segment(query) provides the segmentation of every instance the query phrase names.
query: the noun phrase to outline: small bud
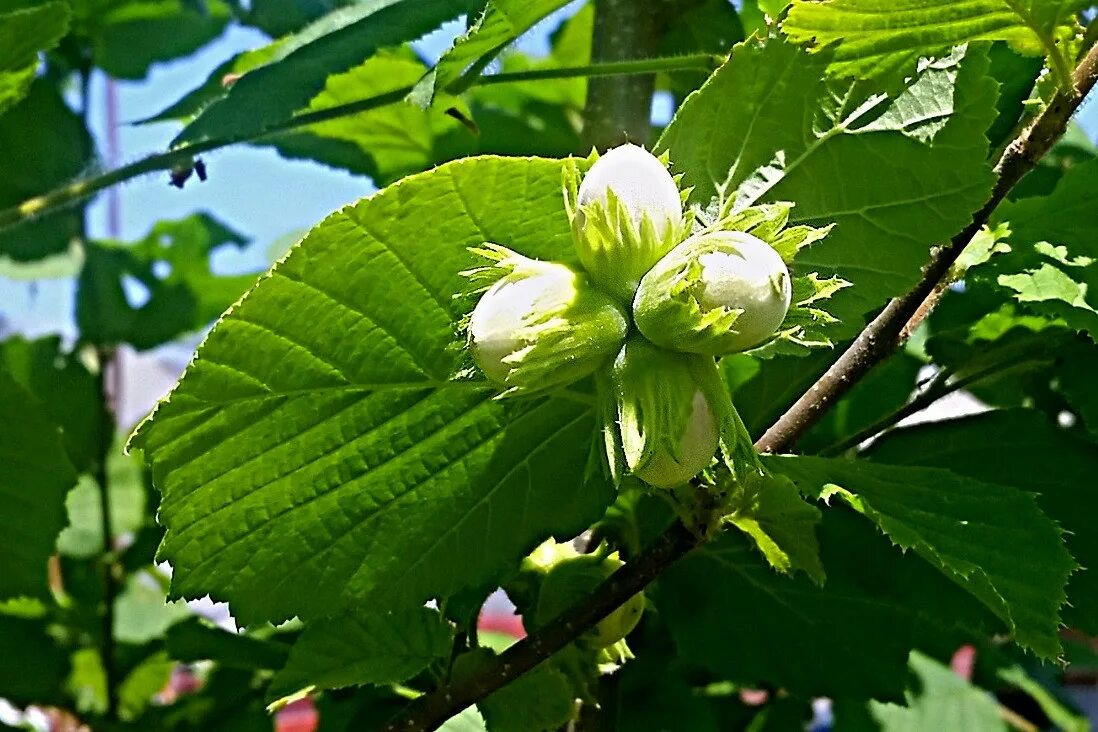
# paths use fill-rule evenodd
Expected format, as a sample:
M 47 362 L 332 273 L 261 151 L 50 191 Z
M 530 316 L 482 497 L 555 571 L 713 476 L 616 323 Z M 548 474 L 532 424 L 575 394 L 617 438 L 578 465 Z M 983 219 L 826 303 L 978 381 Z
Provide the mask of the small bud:
M 625 301 L 630 301 L 643 275 L 679 241 L 683 227 L 682 200 L 676 182 L 661 161 L 641 147 L 627 144 L 609 151 L 595 162 L 576 190 L 574 178 L 566 186 L 574 240 L 580 260 L 596 284 Z
M 468 328 L 469 343 L 474 361 L 490 380 L 509 388 L 506 393 L 541 390 L 567 385 L 591 373 L 620 349 L 628 328 L 627 316 L 611 298 L 590 286 L 583 277 L 564 264 L 533 260 L 501 247 L 489 245 L 478 253 L 495 260 L 495 264 L 465 274 L 478 277 L 506 272 L 481 296 L 470 316 Z
M 749 234 L 734 230 L 698 234 L 683 242 L 658 262 L 644 277 L 634 300 L 634 316 L 638 329 L 653 342 L 673 350 L 717 356 L 747 350 L 762 344 L 775 334 L 789 310 L 791 299 L 791 279 L 788 269 L 776 251 L 763 241 Z
M 719 446 L 718 422 L 696 375 L 704 371 L 706 357 L 668 351 L 653 345 L 642 338 L 636 337 L 628 341 L 614 362 L 612 380 L 617 406 L 617 422 L 626 469 L 644 482 L 657 487 L 670 488 L 684 484 L 710 464 Z

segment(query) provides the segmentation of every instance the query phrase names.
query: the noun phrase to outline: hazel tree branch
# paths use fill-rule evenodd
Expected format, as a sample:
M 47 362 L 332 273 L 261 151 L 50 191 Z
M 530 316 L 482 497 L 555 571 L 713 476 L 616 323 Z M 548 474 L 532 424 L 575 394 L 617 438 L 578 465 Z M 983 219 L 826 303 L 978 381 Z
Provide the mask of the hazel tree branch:
M 1071 117 L 1098 79 L 1098 45 L 1086 54 L 1074 76 L 1074 88 L 1061 91 L 1034 122 L 1007 147 L 994 169 L 998 179 L 987 202 L 948 244 L 934 251 L 918 283 L 909 293 L 891 301 L 832 366 L 754 445 L 759 452 L 778 452 L 790 449 L 799 437 L 871 369 L 899 346 L 931 309 L 923 304 L 931 299 L 969 241 L 987 223 L 994 209 L 1062 136 Z M 570 608 L 556 620 L 523 639 L 492 660 L 474 677 L 456 679 L 413 701 L 404 712 L 385 727 L 386 732 L 425 732 L 439 728 L 446 720 L 537 666 L 603 619 L 707 539 L 676 522 L 643 551 L 608 578 L 591 596 Z

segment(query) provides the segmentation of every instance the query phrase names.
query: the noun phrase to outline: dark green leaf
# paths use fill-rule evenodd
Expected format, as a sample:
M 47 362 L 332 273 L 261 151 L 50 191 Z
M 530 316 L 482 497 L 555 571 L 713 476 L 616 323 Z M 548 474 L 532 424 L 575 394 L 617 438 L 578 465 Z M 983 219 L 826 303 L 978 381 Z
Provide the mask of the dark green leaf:
M 0 574 L 0 599 L 23 595 L 48 598 L 47 561 L 53 552 L 57 536 L 64 525 L 64 496 L 76 482 L 76 474 L 65 453 L 60 428 L 50 420 L 46 408 L 17 382 L 6 369 L 0 366 L 0 458 L 4 467 L 0 472 L 0 503 L 5 507 L 0 513 L 0 532 L 5 537 L 0 554 L 3 570 Z
M 1069 604 L 1063 611 L 1065 623 L 1091 633 L 1098 632 L 1098 571 L 1098 535 L 1089 519 L 1094 475 L 1098 474 L 1098 452 L 1093 443 L 1077 439 L 1052 425 L 1040 414 L 1024 410 L 1013 410 L 990 413 L 899 430 L 891 433 L 875 445 L 871 453 L 874 460 L 893 465 L 923 465 L 939 467 L 979 480 L 1013 486 L 1037 494 L 1041 508 L 1066 530 L 1065 540 L 1070 551 L 1083 568 L 1072 576 L 1067 589 Z M 1031 556 L 1031 548 L 1026 544 L 1023 552 L 1013 551 L 1018 559 Z
M 174 624 L 166 631 L 165 640 L 168 651 L 174 659 L 183 662 L 192 662 L 212 660 L 222 666 L 249 669 L 280 669 L 285 663 L 290 649 L 282 644 L 241 634 L 235 634 L 212 626 L 196 617 L 186 621 Z
M 97 378 L 81 361 L 76 353 L 66 353 L 61 346 L 61 338 L 54 336 L 31 341 L 16 337 L 0 342 L 0 367 L 6 367 L 11 375 L 42 404 L 50 421 L 61 427 L 62 439 L 69 460 L 78 472 L 86 472 L 98 458 L 106 439 L 103 407 Z
M 450 654 L 453 632 L 451 627 L 437 611 L 426 607 L 415 607 L 399 612 L 379 612 L 359 611 L 311 623 L 293 646 L 286 664 L 274 678 L 267 693 L 268 699 L 283 697 L 307 687 L 329 689 L 368 684 L 398 683 L 406 680 L 426 668 L 429 664 Z
M 0 694 L 9 701 L 17 705 L 58 703 L 62 701 L 60 691 L 68 666 L 64 653 L 47 633 L 42 621 L 12 617 L 0 614 L 0 647 L 3 651 L 0 655 Z
M 76 318 L 83 338 L 99 344 L 127 343 L 140 350 L 152 348 L 188 332 L 201 329 L 218 316 L 254 282 L 255 275 L 219 276 L 211 271 L 210 256 L 218 247 L 227 245 L 244 246 L 247 240 L 204 212 L 175 221 L 157 222 L 146 237 L 137 242 L 97 241 L 87 243 L 85 264 L 78 282 Z M 125 286 L 126 278 L 131 278 L 147 289 L 147 300 L 137 305 L 131 305 Z
M 262 30 L 270 36 L 277 37 L 299 30 L 307 24 L 336 9 L 352 4 L 353 0 L 253 0 L 246 12 L 241 15 L 241 21 Z
M 211 139 L 237 140 L 253 136 L 286 121 L 306 106 L 322 89 L 329 76 L 347 71 L 362 63 L 380 49 L 418 38 L 450 19 L 470 10 L 476 3 L 471 0 L 372 0 L 335 11 L 297 34 L 279 41 L 274 57 L 264 65 L 249 72 L 229 86 L 222 98 L 211 103 L 174 141 L 175 145 Z
M 856 695 L 898 699 L 904 686 L 907 651 L 930 629 L 937 635 L 957 626 L 980 628 L 986 616 L 974 601 L 913 553 L 902 554 L 860 517 L 840 507 L 825 510 L 818 537 L 828 582 L 821 588 L 804 576 L 789 577 L 778 574 L 761 561 L 745 537 L 731 531 L 688 556 L 661 578 L 655 604 L 673 632 L 681 656 L 706 667 L 721 678 L 748 685 L 781 687 L 796 695 Z
M 530 257 L 571 257 L 571 235 L 560 191 L 561 162 L 532 159 L 472 158 L 416 176 L 332 215 L 315 229 L 215 327 L 174 392 L 139 433 L 163 497 L 159 518 L 168 530 L 159 557 L 172 563 L 175 596 L 211 595 L 231 602 L 235 615 L 245 621 L 334 614 L 351 604 L 385 612 L 498 581 L 546 537 L 571 538 L 600 516 L 613 495 L 609 486 L 585 475 L 595 421 L 591 405 L 572 399 L 495 400 L 484 382 L 453 378 L 465 363 L 456 326 L 471 304 L 453 297 L 470 286 L 461 273 L 478 263 L 467 247 L 499 241 Z
M 1050 659 L 1059 655 L 1060 606 L 1066 601 L 1063 588 L 1076 565 L 1064 546 L 1059 527 L 1041 512 L 1033 496 L 1007 485 L 981 482 L 942 470 L 885 466 L 864 461 L 799 457 L 771 458 L 767 464 L 794 480 L 802 492 L 826 501 L 836 496 L 872 520 L 898 547 L 913 550 L 977 598 L 1010 627 L 1017 642 Z M 1015 547 L 1020 542 L 1027 548 L 1020 556 Z

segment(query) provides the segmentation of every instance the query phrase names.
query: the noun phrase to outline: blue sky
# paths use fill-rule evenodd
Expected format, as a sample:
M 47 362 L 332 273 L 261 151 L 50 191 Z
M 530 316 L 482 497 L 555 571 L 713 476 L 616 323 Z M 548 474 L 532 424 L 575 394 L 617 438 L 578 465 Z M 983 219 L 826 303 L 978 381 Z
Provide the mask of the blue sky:
M 182 191 L 170 187 L 163 172 L 131 181 L 117 188 L 121 213 L 121 239 L 142 237 L 157 220 L 178 218 L 200 210 L 208 210 L 253 241 L 244 252 L 227 247 L 215 254 L 214 269 L 221 272 L 262 271 L 268 264 L 268 251 L 308 229 L 330 212 L 375 190 L 369 179 L 308 162 L 283 160 L 272 150 L 239 145 L 204 156 L 210 175 L 204 184 L 192 179 Z M 252 29 L 234 26 L 220 39 L 191 57 L 154 67 L 145 81 L 116 83 L 120 117 L 123 122 L 151 116 L 203 81 L 216 66 L 237 52 L 266 44 L 266 36 Z M 0 312 L 15 328 L 35 335 L 48 332 L 72 333 L 73 286 L 69 280 L 42 281 L 34 284 L 0 277 Z M 124 125 L 119 131 L 120 163 L 129 162 L 164 148 L 179 129 L 177 122 L 142 126 Z M 429 58 L 439 55 L 464 28 L 464 22 L 454 22 L 417 43 L 419 50 Z M 93 80 L 92 131 L 100 141 L 105 140 L 106 79 L 101 74 Z M 89 229 L 93 237 L 107 236 L 107 195 L 100 195 L 89 209 Z M 548 34 L 559 19 L 548 19 L 519 42 L 524 51 L 545 53 Z M 1098 103 L 1086 105 L 1079 119 L 1093 139 L 1098 133 Z

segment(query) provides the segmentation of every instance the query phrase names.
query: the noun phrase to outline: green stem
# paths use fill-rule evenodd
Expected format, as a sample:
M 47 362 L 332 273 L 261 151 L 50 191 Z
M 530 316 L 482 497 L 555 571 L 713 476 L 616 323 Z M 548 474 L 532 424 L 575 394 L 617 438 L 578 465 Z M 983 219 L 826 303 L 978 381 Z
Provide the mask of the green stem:
M 101 620 L 101 653 L 107 699 L 106 718 L 111 721 L 118 719 L 118 698 L 119 682 L 116 659 L 114 630 L 115 618 L 115 606 L 118 590 L 115 574 L 116 568 L 111 521 L 112 512 L 107 464 L 112 443 L 112 437 L 115 427 L 110 392 L 106 382 L 107 370 L 113 359 L 113 351 L 100 347 L 97 351 L 98 363 L 97 384 L 102 407 L 101 445 L 94 467 L 93 474 L 98 490 L 102 539 L 101 564 L 104 608 Z
M 236 144 L 266 140 L 303 127 L 361 113 L 399 102 L 413 89 L 409 86 L 324 109 L 297 115 L 254 134 L 224 139 L 217 139 L 188 144 L 167 152 L 155 154 L 133 163 L 91 178 L 75 181 L 0 212 L 0 230 L 75 202 L 112 186 L 144 175 L 191 164 L 195 156 Z M 479 77 L 475 85 L 489 85 L 586 76 L 607 76 L 652 73 L 656 71 L 674 71 L 711 69 L 721 62 L 720 57 L 707 54 L 650 59 L 497 74 Z
M 712 54 L 695 54 L 681 56 L 596 63 L 582 66 L 548 68 L 517 72 L 508 72 L 483 76 L 478 79 L 476 85 L 481 86 L 503 83 L 562 78 L 615 76 L 662 72 L 713 70 L 723 63 L 724 57 Z

